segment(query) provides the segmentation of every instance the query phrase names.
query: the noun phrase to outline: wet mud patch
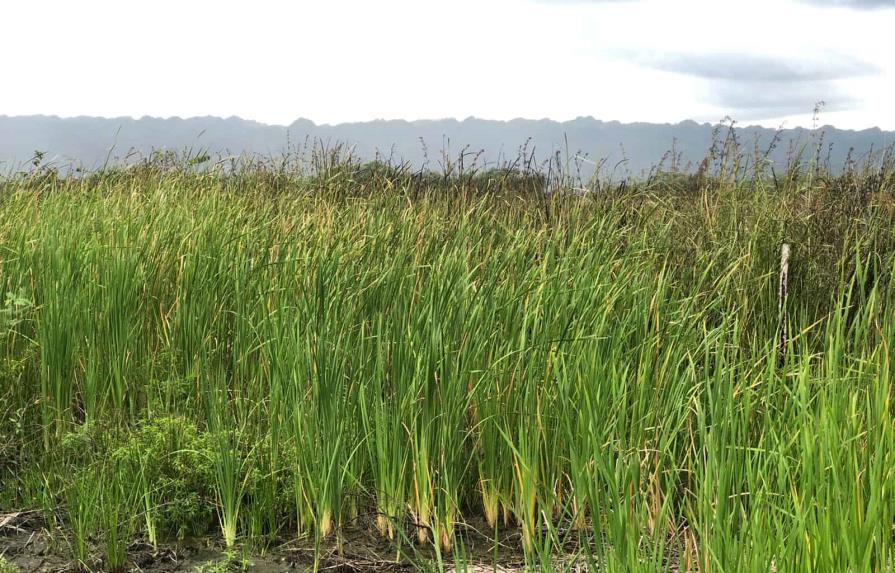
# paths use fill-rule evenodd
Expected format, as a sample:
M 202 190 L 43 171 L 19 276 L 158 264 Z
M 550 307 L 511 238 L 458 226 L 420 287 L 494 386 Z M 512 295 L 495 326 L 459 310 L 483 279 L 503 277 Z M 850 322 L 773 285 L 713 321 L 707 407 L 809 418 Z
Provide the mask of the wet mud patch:
M 313 544 L 300 540 L 285 540 L 265 550 L 251 550 L 244 546 L 228 552 L 215 538 L 192 539 L 181 543 L 155 547 L 139 539 L 128 546 L 126 571 L 133 573 L 233 573 L 240 571 L 263 573 L 301 572 L 317 570 L 338 573 L 393 572 L 408 572 L 432 568 L 439 558 L 432 546 L 419 546 L 411 542 L 412 527 L 405 532 L 407 543 L 392 543 L 376 534 L 371 524 L 356 523 L 341 531 L 337 539 L 323 544 L 316 551 Z M 92 546 L 89 562 L 82 564 L 73 561 L 69 534 L 62 528 L 50 528 L 38 512 L 23 512 L 0 516 L 0 556 L 20 573 L 98 573 L 104 571 L 101 546 Z M 483 523 L 467 524 L 458 538 L 463 556 L 461 568 L 471 571 L 498 571 L 504 573 L 521 572 L 524 561 L 518 548 L 518 532 L 510 529 L 496 540 L 481 534 Z M 453 555 L 445 555 L 443 559 L 445 571 L 457 570 Z M 494 548 L 499 549 L 499 564 Z

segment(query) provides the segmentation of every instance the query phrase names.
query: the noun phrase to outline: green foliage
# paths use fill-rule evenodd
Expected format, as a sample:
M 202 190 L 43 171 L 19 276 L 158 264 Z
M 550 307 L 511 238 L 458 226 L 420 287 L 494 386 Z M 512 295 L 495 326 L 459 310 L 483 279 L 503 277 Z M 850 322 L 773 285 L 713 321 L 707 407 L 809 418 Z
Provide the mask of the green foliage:
M 0 308 L 0 336 L 3 336 L 23 322 L 28 313 L 33 308 L 33 301 L 23 292 L 16 293 L 8 291 L 3 304 Z
M 155 514 L 155 525 L 160 533 L 182 539 L 188 535 L 196 535 L 205 533 L 212 521 L 214 513 L 214 470 L 211 462 L 213 453 L 210 435 L 199 430 L 195 424 L 184 417 L 167 416 L 153 419 L 140 425 L 118 446 L 111 451 L 111 459 L 120 465 L 132 480 L 132 484 L 144 487 L 151 501 L 149 508 Z
M 21 444 L 26 437 L 27 427 L 27 413 L 29 409 L 29 405 L 16 400 L 16 386 L 22 378 L 26 364 L 25 360 L 19 360 L 12 358 L 0 358 L 0 434 L 6 439 L 0 440 L 0 479 L 4 479 L 3 469 L 11 467 L 14 459 L 20 452 Z
M 147 408 L 153 411 L 165 414 L 175 414 L 179 412 L 191 410 L 199 405 L 197 398 L 197 381 L 189 377 L 169 377 L 155 378 L 151 377 L 147 382 Z M 170 376 L 170 369 L 164 373 Z
M 101 453 L 105 452 L 110 445 L 109 429 L 104 427 L 98 422 L 88 421 L 73 427 L 67 432 L 63 434 L 59 440 L 59 451 L 67 462 L 76 467 L 89 467 Z
M 81 469 L 76 472 L 71 483 L 66 490 L 66 496 L 67 522 L 72 532 L 72 551 L 75 562 L 79 564 L 84 564 L 88 563 L 89 545 L 91 537 L 95 535 L 99 526 L 98 521 L 98 507 L 101 498 L 102 474 L 91 467 Z
M 221 558 L 195 567 L 192 573 L 239 573 L 250 570 L 251 565 L 250 561 L 244 556 L 238 556 L 234 550 L 228 549 Z
M 19 573 L 19 569 L 14 565 L 8 561 L 2 556 L 0 556 L 0 573 Z
M 136 492 L 127 469 L 115 460 L 108 465 L 102 466 L 95 475 L 96 485 L 98 492 L 97 500 L 98 524 L 102 534 L 105 568 L 110 573 L 120 573 L 125 570 L 127 559 L 127 548 L 135 531 L 134 519 L 137 509 Z
M 895 225 L 891 166 L 869 171 L 873 177 L 751 173 L 732 165 L 623 185 L 603 181 L 585 193 L 566 193 L 566 179 L 511 171 L 417 176 L 387 165 L 346 165 L 335 155 L 317 158 L 312 174 L 265 168 L 228 171 L 180 165 L 169 155 L 132 169 L 67 179 L 15 180 L 0 207 L 0 276 L 9 285 L 28 284 L 35 305 L 18 311 L 1 349 L 3 431 L 16 441 L 0 455 L 16 464 L 3 503 L 44 507 L 49 521 L 63 502 L 81 561 L 89 539 L 103 545 L 109 569 L 124 566 L 128 538 L 143 533 L 149 541 L 211 532 L 216 518 L 227 546 L 297 539 L 320 555 L 346 542 L 345 528 L 372 525 L 400 554 L 413 544 L 440 564 L 461 553 L 479 515 L 495 538 L 495 562 L 507 551 L 521 551 L 531 568 L 550 569 L 558 559 L 612 571 L 665 570 L 674 560 L 682 571 L 883 571 L 895 558 L 891 528 L 895 518 L 895 429 L 891 422 Z M 779 313 L 776 276 L 782 240 L 794 247 L 788 298 Z M 784 319 L 790 336 L 779 343 Z

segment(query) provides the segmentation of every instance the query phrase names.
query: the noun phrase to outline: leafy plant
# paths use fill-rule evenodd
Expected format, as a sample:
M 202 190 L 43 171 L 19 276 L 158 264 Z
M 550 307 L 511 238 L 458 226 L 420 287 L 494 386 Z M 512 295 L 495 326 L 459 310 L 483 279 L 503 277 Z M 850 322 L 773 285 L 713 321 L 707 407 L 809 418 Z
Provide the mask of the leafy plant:
M 34 303 L 23 291 L 17 292 L 7 291 L 3 305 L 0 308 L 0 335 L 3 335 L 12 330 L 24 321 L 29 312 L 33 309 Z
M 195 424 L 180 416 L 166 416 L 153 419 L 142 424 L 130 434 L 112 451 L 111 456 L 133 480 L 133 484 L 138 491 L 147 533 L 152 537 L 152 531 L 181 540 L 186 536 L 205 533 L 213 520 L 214 510 L 214 471 L 212 463 L 213 442 L 211 436 L 199 430 Z
M 224 551 L 224 555 L 219 559 L 199 565 L 194 568 L 194 573 L 240 573 L 249 570 L 252 565 L 247 557 L 237 555 L 236 551 L 232 549 L 228 549 Z
M 0 554 L 0 573 L 19 573 L 19 569 L 13 564 L 8 561 Z

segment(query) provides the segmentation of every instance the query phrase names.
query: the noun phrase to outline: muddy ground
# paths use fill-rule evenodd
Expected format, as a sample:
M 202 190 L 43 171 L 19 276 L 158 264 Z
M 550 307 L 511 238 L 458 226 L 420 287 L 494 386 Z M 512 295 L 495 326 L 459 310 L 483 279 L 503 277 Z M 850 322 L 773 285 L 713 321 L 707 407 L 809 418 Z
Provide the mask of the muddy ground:
M 128 560 L 126 571 L 137 573 L 203 572 L 220 573 L 244 570 L 238 565 L 245 560 L 248 564 L 247 571 L 262 573 L 309 571 L 314 569 L 314 550 L 312 545 L 287 540 L 264 551 L 249 551 L 245 548 L 237 549 L 229 567 L 221 567 L 209 571 L 208 566 L 226 561 L 226 553 L 219 541 L 213 538 L 200 538 L 173 544 L 165 544 L 155 548 L 140 539 L 132 542 L 128 548 Z M 69 534 L 62 528 L 50 528 L 39 512 L 0 513 L 0 555 L 22 573 L 79 573 L 104 571 L 101 547 L 94 547 L 86 569 L 73 561 Z M 318 571 L 355 573 L 371 571 L 400 572 L 436 569 L 432 548 L 405 543 L 399 559 L 394 545 L 376 535 L 374 523 L 357 523 L 341 532 L 341 548 L 332 542 L 320 552 Z M 494 538 L 479 533 L 487 530 L 484 523 L 465 525 L 462 540 L 471 571 L 521 572 L 523 562 L 519 542 L 519 532 L 511 529 L 500 535 L 496 547 Z M 445 557 L 447 570 L 452 569 L 453 556 Z M 495 547 L 499 550 L 501 560 L 495 564 Z

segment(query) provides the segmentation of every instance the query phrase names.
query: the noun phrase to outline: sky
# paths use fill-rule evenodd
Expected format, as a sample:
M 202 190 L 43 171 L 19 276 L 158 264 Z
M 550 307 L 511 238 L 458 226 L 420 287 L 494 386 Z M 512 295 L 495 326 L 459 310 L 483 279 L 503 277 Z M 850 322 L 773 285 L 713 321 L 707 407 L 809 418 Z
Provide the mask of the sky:
M 895 17 L 895 0 L 255 0 L 251 2 L 191 0 L 140 2 L 130 0 L 46 0 L 5 2 L 0 21 L 0 53 L 5 54 L 0 84 L 0 115 L 121 116 L 237 116 L 272 124 L 288 124 L 300 116 L 322 124 L 379 119 L 516 118 L 568 120 L 583 116 L 627 122 L 718 121 L 728 116 L 743 125 L 812 126 L 815 102 L 824 101 L 818 122 L 842 128 L 895 128 L 895 60 L 890 56 Z

